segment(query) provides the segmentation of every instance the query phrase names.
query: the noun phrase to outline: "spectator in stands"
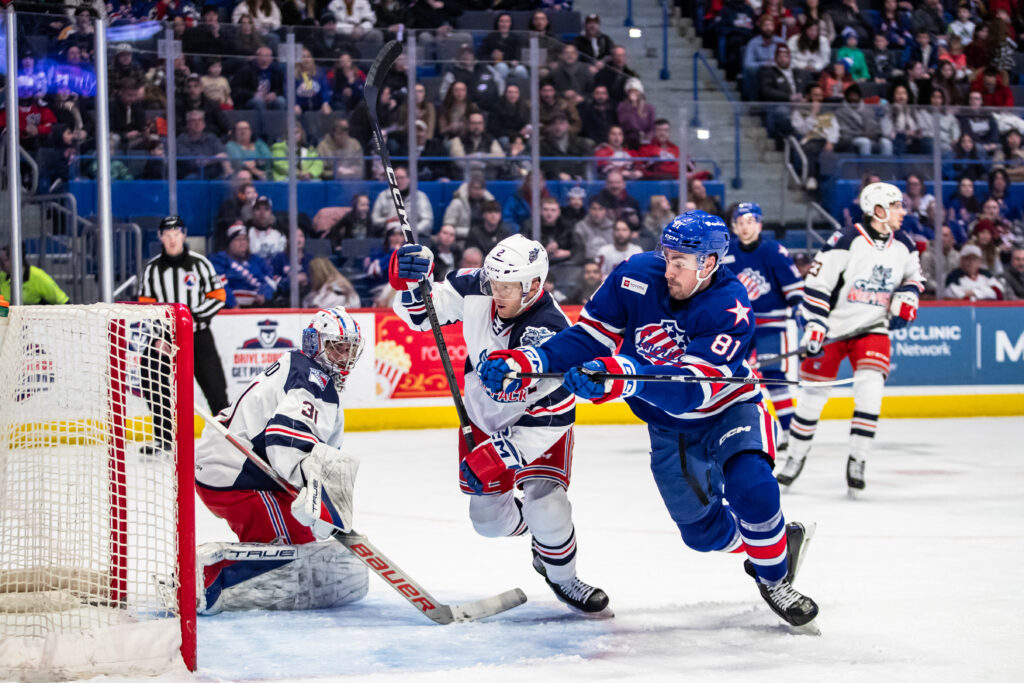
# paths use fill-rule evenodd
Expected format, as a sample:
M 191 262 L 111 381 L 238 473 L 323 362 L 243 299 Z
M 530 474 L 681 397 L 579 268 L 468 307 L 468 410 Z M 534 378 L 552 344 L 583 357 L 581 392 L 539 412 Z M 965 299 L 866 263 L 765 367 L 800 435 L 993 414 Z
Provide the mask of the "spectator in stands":
M 818 85 L 822 91 L 825 101 L 832 102 L 839 102 L 843 101 L 846 89 L 855 84 L 849 73 L 850 62 L 846 60 L 837 60 L 823 71 L 818 81 Z
M 309 111 L 318 111 L 325 114 L 329 114 L 333 111 L 330 104 L 332 94 L 325 70 L 317 66 L 314 60 L 312 52 L 307 48 L 303 48 L 301 60 L 295 65 L 294 87 L 296 88 L 296 115 Z
M 362 146 L 353 138 L 349 134 L 349 122 L 343 118 L 337 118 L 332 121 L 329 133 L 321 140 L 316 149 L 317 156 L 322 157 L 324 164 L 323 172 L 321 177 L 326 180 L 330 179 L 343 180 L 361 180 L 364 176 L 364 152 Z
M 584 57 L 588 65 L 597 63 L 610 55 L 613 48 L 613 43 L 610 37 L 601 32 L 601 26 L 600 17 L 595 14 L 589 14 L 585 19 L 582 33 L 575 38 L 573 45 L 580 55 Z
M 560 113 L 564 115 L 569 123 L 569 131 L 576 136 L 581 129 L 581 120 L 575 102 L 571 101 L 559 96 L 551 79 L 547 78 L 540 83 L 539 92 L 539 120 L 542 128 L 541 133 L 546 134 L 548 126 L 555 115 Z
M 226 49 L 229 38 L 223 30 L 220 20 L 220 14 L 217 6 L 211 3 L 206 3 L 203 8 L 199 22 L 187 28 L 182 41 L 183 52 L 188 55 L 236 54 Z
M 259 196 L 253 206 L 252 215 L 248 225 L 248 236 L 251 250 L 268 260 L 272 259 L 276 254 L 287 250 L 287 233 L 288 227 L 285 221 L 279 220 L 273 211 L 273 204 L 270 198 L 265 196 Z
M 496 178 L 504 157 L 504 152 L 495 138 L 486 131 L 484 115 L 478 111 L 468 115 L 466 130 L 462 135 L 456 137 L 451 140 L 449 150 L 454 163 L 465 173 L 469 171 L 479 171 L 489 178 Z
M 971 5 L 967 2 L 960 2 L 956 8 L 955 20 L 950 23 L 947 27 L 947 34 L 951 37 L 959 37 L 964 45 L 968 45 L 972 42 L 975 30 L 977 25 L 972 14 Z
M 416 149 L 419 160 L 417 166 L 418 181 L 431 181 L 436 180 L 447 181 L 459 176 L 453 166 L 449 161 L 449 153 L 442 141 L 436 138 L 429 138 L 427 132 L 427 123 L 421 120 L 417 120 L 415 125 L 416 129 Z M 399 157 L 408 157 L 410 152 L 405 135 L 400 134 L 395 137 L 400 142 L 394 156 Z
M 63 63 L 57 63 L 47 71 L 47 80 L 51 88 L 59 89 L 64 88 L 82 98 L 93 98 L 96 94 L 96 76 L 94 68 L 86 59 L 81 48 L 76 45 L 72 45 L 67 48 Z
M 810 191 L 817 191 L 820 179 L 830 176 L 834 163 L 834 154 L 840 138 L 840 130 L 838 120 L 832 108 L 823 108 L 823 92 L 820 85 L 810 83 L 805 90 L 805 96 L 809 103 L 809 106 L 795 108 L 792 115 L 792 126 L 807 160 L 807 177 L 804 188 Z M 794 155 L 793 161 L 799 164 L 800 159 Z
M 905 72 L 901 80 L 907 87 L 910 95 L 910 102 L 914 104 L 924 104 L 930 101 L 930 96 L 933 86 L 930 72 L 925 67 L 921 61 L 916 59 L 910 59 L 906 64 Z
M 874 50 L 866 59 L 870 77 L 875 83 L 887 83 L 895 77 L 903 73 L 898 67 L 900 60 L 900 56 L 897 51 L 889 49 L 889 42 L 884 33 L 876 33 L 874 40 Z
M 997 125 L 992 113 L 983 110 L 983 96 L 981 92 L 971 91 L 968 97 L 969 110 L 959 117 L 961 131 L 965 134 L 969 134 L 986 159 L 996 152 L 1001 142 Z
M 219 208 L 215 224 L 214 239 L 214 248 L 218 250 L 226 247 L 227 228 L 238 220 L 246 224 L 251 221 L 253 206 L 258 198 L 258 194 L 252 182 L 245 182 L 238 186 L 233 196 L 229 197 L 222 202 Z
M 351 51 L 355 49 L 355 42 L 350 36 L 342 34 L 337 31 L 337 20 L 332 12 L 325 11 L 319 16 L 317 28 L 311 28 L 303 42 L 313 52 L 315 59 L 327 62 L 335 62 L 342 53 Z
M 886 38 L 886 42 L 902 50 L 912 43 L 911 23 L 909 13 L 899 7 L 897 0 L 884 0 L 883 9 L 879 12 L 877 21 L 874 27 L 876 38 L 880 35 Z
M 141 83 L 144 77 L 144 73 L 141 67 L 134 57 L 132 45 L 128 43 L 115 44 L 115 56 L 113 64 L 110 68 L 110 76 L 111 82 L 118 83 L 124 78 L 129 77 L 135 78 L 137 82 Z
M 679 158 L 680 152 L 678 146 L 670 141 L 670 122 L 664 118 L 654 121 L 654 134 L 651 142 L 641 147 L 638 153 L 639 157 L 648 159 L 644 173 L 645 178 L 655 180 L 662 180 L 679 179 Z
M 806 72 L 806 77 L 817 74 L 824 70 L 830 63 L 831 54 L 829 42 L 822 36 L 819 22 L 811 20 L 805 23 L 798 34 L 795 34 L 788 39 L 787 43 L 790 50 L 792 67 L 797 70 Z
M 178 95 L 176 106 L 177 125 L 183 128 L 185 124 L 185 116 L 189 111 L 198 110 L 204 113 L 206 129 L 221 139 L 227 135 L 230 129 L 230 124 L 221 107 L 207 97 L 203 92 L 201 80 L 199 74 L 190 74 L 186 80 L 184 92 Z
M 843 103 L 836 112 L 840 130 L 840 138 L 839 151 L 853 151 L 862 156 L 870 156 L 872 152 L 885 156 L 892 156 L 893 148 L 890 131 L 885 129 L 886 119 L 878 119 L 873 109 L 866 107 L 861 99 L 861 91 L 856 83 L 846 89 Z
M 612 48 L 609 59 L 605 61 L 594 77 L 594 86 L 603 85 L 607 88 L 612 101 L 617 104 L 627 97 L 626 86 L 629 80 L 634 78 L 639 79 L 640 75 L 628 65 L 628 54 L 626 48 L 621 45 L 617 45 Z
M 587 303 L 600 286 L 603 280 L 601 267 L 597 261 L 593 259 L 586 259 L 583 263 L 583 267 L 582 276 L 579 283 L 566 298 L 564 303 L 568 305 L 583 305 Z
M 457 268 L 461 258 L 462 249 L 458 243 L 455 227 L 443 222 L 439 231 L 432 241 L 430 249 L 434 256 L 434 270 L 433 277 L 435 281 L 443 281 L 448 274 Z
M 615 267 L 635 254 L 642 253 L 643 249 L 632 241 L 632 232 L 629 225 L 624 221 L 616 221 L 612 233 L 612 241 L 598 249 L 596 259 L 600 266 L 602 278 L 606 278 Z
M 984 209 L 971 229 L 971 235 L 968 241 L 968 245 L 975 245 L 981 250 L 982 267 L 987 269 L 990 274 L 994 276 L 1000 275 L 1003 269 L 1000 257 L 1000 252 L 1002 245 L 999 233 L 1000 231 L 995 221 L 990 219 Z
M 837 34 L 841 36 L 843 30 L 851 26 L 856 31 L 859 45 L 867 45 L 871 44 L 874 31 L 867 19 L 862 13 L 858 4 L 857 0 L 842 0 L 840 5 L 831 7 L 827 12 L 832 19 Z
M 576 235 L 574 228 L 561 214 L 561 208 L 557 200 L 552 197 L 545 197 L 541 203 L 540 241 L 545 247 L 548 253 L 549 261 L 553 269 L 563 272 L 571 272 L 571 268 L 582 262 L 584 255 L 584 249 Z M 521 232 L 529 236 L 531 231 L 528 229 Z
M 528 104 L 521 97 L 521 91 L 519 85 L 511 83 L 506 86 L 505 92 L 489 113 L 487 121 L 487 130 L 502 144 L 507 146 L 510 139 L 514 136 L 528 133 L 530 112 Z
M 515 226 L 519 229 L 526 229 L 525 234 L 529 234 L 528 224 L 532 214 L 532 169 L 523 176 L 522 182 L 517 189 L 505 202 L 503 206 L 503 218 L 505 222 Z M 541 199 L 551 196 L 546 183 L 542 180 L 539 184 Z
M 69 303 L 69 298 L 57 284 L 50 275 L 40 268 L 31 265 L 22 258 L 22 282 L 21 287 L 22 305 L 61 305 Z M 0 297 L 7 302 L 11 302 L 12 267 L 11 258 L 11 245 L 7 244 L 0 247 Z
M 234 109 L 229 82 L 222 74 L 223 63 L 219 57 L 212 57 L 207 60 L 207 73 L 200 78 L 201 89 L 205 97 L 221 109 Z
M 742 67 L 742 93 L 745 100 L 757 100 L 758 76 L 761 67 L 770 66 L 775 62 L 775 53 L 778 46 L 786 43 L 774 33 L 776 26 L 774 17 L 770 14 L 763 14 L 757 19 L 758 34 L 747 43 L 744 49 Z
M 95 33 L 94 23 L 95 11 L 91 6 L 83 4 L 74 10 L 73 17 L 73 23 L 63 28 L 56 36 L 58 51 L 66 51 L 72 47 L 76 47 L 91 60 L 94 51 Z
M 612 233 L 615 221 L 609 214 L 607 207 L 599 196 L 594 196 L 589 200 L 588 209 L 584 217 L 575 223 L 574 229 L 584 249 L 585 257 L 595 259 L 598 249 L 612 241 Z
M 616 106 L 611 102 L 607 87 L 602 84 L 594 87 L 590 97 L 580 105 L 578 109 L 581 120 L 581 135 L 592 141 L 602 141 L 607 139 L 609 128 L 618 125 Z
M 627 97 L 619 103 L 616 112 L 618 121 L 624 133 L 626 146 L 631 149 L 637 149 L 650 140 L 654 130 L 654 123 L 657 117 L 655 107 L 647 102 L 642 84 L 639 78 L 631 78 L 626 84 Z
M 39 184 L 42 189 L 48 188 L 52 189 L 71 180 L 72 168 L 79 156 L 78 145 L 74 140 L 72 129 L 63 124 L 55 123 L 52 127 L 49 139 L 39 151 L 38 160 L 40 171 L 40 180 Z
M 538 46 L 541 52 L 541 63 L 547 63 L 549 59 L 558 54 L 561 49 L 562 44 L 552 32 L 550 22 L 545 11 L 537 8 L 531 16 L 530 22 L 528 23 L 527 30 L 537 35 L 538 39 Z
M 676 214 L 672 207 L 672 203 L 666 195 L 660 194 L 651 196 L 649 202 L 648 210 L 643 219 L 642 226 L 644 234 L 654 237 L 660 237 L 661 231 L 668 223 L 672 221 Z
M 397 102 L 391 95 L 390 87 L 384 86 L 379 91 L 377 107 L 377 118 L 382 131 L 386 137 L 396 130 L 405 127 L 405 121 L 399 121 L 397 117 Z M 373 136 L 368 112 L 364 98 L 360 97 L 359 101 L 353 110 L 349 112 L 350 133 L 362 146 L 364 150 L 370 149 L 370 142 Z
M 938 289 L 938 285 L 940 281 L 944 282 L 946 277 L 960 266 L 960 254 L 955 248 L 955 240 L 952 230 L 947 224 L 941 227 L 942 253 L 938 260 L 942 268 L 941 281 L 939 275 L 933 246 L 930 242 L 928 248 L 921 256 L 922 273 L 925 279 L 925 294 L 934 297 Z
M 557 275 L 549 271 L 548 275 L 544 281 L 543 288 L 555 301 L 561 305 L 565 303 L 567 296 L 558 288 Z
M 482 173 L 475 172 L 469 175 L 468 181 L 462 184 L 455 192 L 443 215 L 442 225 L 450 225 L 455 229 L 457 238 L 464 241 L 472 228 L 480 225 L 483 221 L 483 205 L 487 202 L 495 200 L 493 194 L 486 189 L 486 182 Z
M 254 19 L 246 13 L 236 23 L 236 30 L 227 35 L 227 45 L 224 51 L 228 54 L 247 57 L 255 54 L 259 48 L 266 46 L 270 47 L 256 27 Z
M 377 18 L 368 0 L 331 0 L 325 9 L 332 14 L 336 21 L 336 31 L 340 34 L 347 36 L 356 41 L 382 42 L 383 37 L 380 31 L 375 28 Z
M 459 82 L 464 83 L 468 90 L 468 99 L 481 109 L 488 110 L 494 107 L 505 87 L 504 80 L 492 64 L 477 61 L 471 44 L 464 44 L 459 49 L 456 61 L 444 75 L 441 82 L 440 91 L 441 97 L 447 99 L 446 95 L 454 83 Z
M 1015 103 L 1013 93 L 1003 81 L 1003 77 L 998 70 L 990 66 L 976 76 L 971 85 L 971 92 L 981 92 L 983 107 L 1013 107 Z
M 335 66 L 327 76 L 327 82 L 332 91 L 330 102 L 332 109 L 344 112 L 352 112 L 363 101 L 363 91 L 365 84 L 365 74 L 355 63 L 352 56 L 349 52 L 345 51 L 338 55 Z
M 932 79 L 932 90 L 942 90 L 947 101 L 954 103 L 959 103 L 959 86 L 956 75 L 956 70 L 952 63 L 948 60 L 942 60 Z
M 417 190 L 414 208 L 416 222 L 414 227 L 417 235 L 422 238 L 430 235 L 433 229 L 434 217 L 432 206 L 428 196 L 421 190 Z M 385 188 L 375 199 L 371 215 L 371 221 L 378 234 L 382 232 L 387 221 L 393 217 L 398 218 L 391 192 L 389 188 Z M 408 171 L 404 165 L 399 165 L 394 167 L 394 173 L 397 186 L 402 196 L 407 209 L 411 206 L 410 187 Z
M 924 66 L 926 71 L 931 72 L 938 66 L 938 51 L 931 43 L 931 36 L 927 30 L 916 31 L 915 39 L 911 46 L 908 53 L 908 61 L 920 61 Z
M 585 206 L 585 202 L 587 194 L 586 189 L 580 185 L 575 185 L 568 188 L 565 194 L 566 198 L 564 203 L 561 205 L 563 217 L 572 225 L 574 226 L 586 216 L 587 210 Z
M 961 176 L 966 176 L 976 181 L 984 177 L 986 156 L 983 149 L 979 148 L 975 143 L 972 134 L 963 131 L 953 149 L 953 156 L 955 160 L 953 164 L 954 173 Z
M 717 30 L 719 41 L 724 46 L 724 50 L 720 51 L 719 58 L 723 60 L 723 65 L 728 79 L 735 79 L 743 66 L 744 47 L 749 43 L 754 35 L 755 17 L 753 9 L 743 0 L 725 0 L 717 20 Z
M 21 55 L 19 59 L 18 77 L 21 78 L 27 77 L 31 82 L 33 91 L 37 97 L 45 97 L 50 89 L 46 71 L 42 64 L 37 61 L 36 54 L 29 45 L 21 49 Z M 115 83 L 119 83 L 121 79 L 117 77 L 112 77 L 111 81 Z
M 837 59 L 843 60 L 848 59 L 852 62 L 849 69 L 851 77 L 856 81 L 864 81 L 870 79 L 870 74 L 864 54 L 858 46 L 858 37 L 857 32 L 852 26 L 848 26 L 842 30 L 841 37 L 844 43 L 836 52 Z
M 908 154 L 931 154 L 933 145 L 933 125 L 930 114 L 926 111 L 909 104 L 909 94 L 905 85 L 898 84 L 893 87 L 891 98 L 892 103 L 886 115 L 889 118 L 893 135 L 892 142 L 894 155 L 901 156 Z
M 1009 266 L 1005 271 L 1002 277 L 1003 290 L 1007 299 L 1020 300 L 1024 299 L 1024 246 L 1017 246 L 1012 251 Z
M 835 39 L 837 34 L 835 28 L 831 15 L 822 11 L 820 6 L 821 4 L 820 0 L 804 0 L 801 4 L 801 10 L 796 17 L 799 25 L 803 26 L 811 22 L 815 22 L 819 24 L 822 38 L 830 45 Z
M 379 237 L 371 223 L 370 214 L 371 209 L 369 196 L 364 193 L 357 193 L 352 198 L 350 210 L 330 227 L 325 236 L 331 243 L 333 253 L 344 255 L 343 250 L 343 240 L 356 238 Z
M 963 247 L 960 252 L 960 267 L 952 272 L 947 276 L 945 294 L 947 298 L 972 301 L 983 300 L 999 300 L 1003 298 L 1002 285 L 990 272 L 982 268 L 982 252 L 976 245 L 968 244 Z
M 508 150 L 507 159 L 501 170 L 499 175 L 502 180 L 520 180 L 528 174 L 530 170 L 530 160 L 528 156 L 527 145 L 527 140 L 522 134 L 516 134 L 511 137 L 508 144 Z
M 296 169 L 296 176 L 298 180 L 321 180 L 324 168 L 324 162 L 319 156 L 315 148 L 308 144 L 305 130 L 299 121 L 295 121 L 295 152 L 298 165 Z M 271 171 L 271 180 L 282 181 L 288 180 L 289 169 L 288 156 L 288 145 L 286 141 L 282 140 L 273 144 L 270 149 L 272 158 Z
M 484 202 L 481 207 L 482 222 L 472 226 L 465 241 L 466 249 L 477 248 L 483 253 L 488 253 L 496 244 L 512 234 L 519 232 L 519 227 L 507 224 L 502 219 L 502 209 L 500 204 L 493 199 Z
M 244 119 L 239 119 L 232 129 L 231 138 L 226 145 L 227 156 L 232 159 L 232 166 L 234 170 L 245 168 L 249 170 L 255 180 L 266 180 L 270 169 L 272 153 L 269 146 L 260 139 L 253 139 L 251 125 Z
M 285 251 L 278 253 L 271 259 L 270 263 L 274 277 L 278 284 L 277 296 L 271 305 L 277 307 L 290 307 L 291 277 L 291 259 L 290 252 L 287 248 Z M 305 234 L 301 229 L 296 231 L 296 239 L 295 246 L 297 254 L 299 267 L 297 275 L 297 282 L 299 289 L 299 302 L 308 293 L 309 289 L 310 276 L 309 269 L 312 256 L 305 252 Z
M 479 52 L 480 60 L 493 62 L 499 74 L 504 80 L 511 76 L 523 79 L 528 78 L 528 72 L 525 66 L 520 63 L 523 44 L 522 40 L 518 34 L 511 31 L 512 25 L 512 16 L 507 12 L 501 12 L 496 16 L 493 27 L 494 30 L 485 36 L 480 46 Z
M 566 45 L 563 49 L 555 66 L 550 72 L 550 76 L 557 91 L 566 99 L 578 105 L 584 101 L 584 94 L 590 90 L 593 77 L 591 67 L 580 62 L 577 48 L 573 45 Z
M 227 293 L 226 308 L 262 306 L 273 299 L 277 291 L 277 281 L 270 263 L 260 255 L 251 253 L 247 230 L 242 221 L 238 220 L 227 229 L 227 244 L 225 250 L 213 254 L 209 259 L 218 274 L 225 279 Z
M 541 161 L 541 168 L 546 179 L 563 180 L 582 180 L 586 175 L 586 161 L 580 157 L 589 157 L 593 149 L 571 131 L 568 116 L 562 111 L 555 111 L 545 128 L 545 134 L 541 141 L 540 156 L 546 158 Z M 557 159 L 557 157 L 573 157 L 562 161 Z
M 708 194 L 703 181 L 697 178 L 693 178 L 689 181 L 687 198 L 695 204 L 696 209 L 704 211 L 710 214 L 722 216 L 722 208 L 717 198 Z
M 415 87 L 415 118 L 419 121 L 423 121 L 426 125 L 427 134 L 428 138 L 433 138 L 436 130 L 437 122 L 437 115 L 433 103 L 428 100 L 426 96 L 426 87 L 421 83 L 417 83 Z M 396 119 L 399 123 L 407 121 L 408 115 L 409 100 L 407 97 L 399 106 L 396 113 Z M 492 112 L 491 116 L 493 119 L 494 115 Z
M 127 77 L 118 82 L 117 95 L 111 104 L 109 110 L 109 121 L 110 131 L 116 138 L 116 145 L 119 150 L 135 149 L 141 146 L 145 142 L 146 126 L 146 115 L 140 97 L 140 82 L 131 77 Z M 53 115 L 56 123 L 57 116 Z
M 945 33 L 946 27 L 943 15 L 944 9 L 941 0 L 924 0 L 914 11 L 912 17 L 912 27 L 915 33 L 919 34 L 923 32 L 933 35 L 940 35 Z
M 281 27 L 281 13 L 276 3 L 272 0 L 241 0 L 234 8 L 231 19 L 233 24 L 239 24 L 242 16 L 248 16 L 253 20 L 256 31 L 266 40 L 272 36 L 274 31 Z M 276 36 L 267 42 L 276 48 Z
M 303 298 L 301 303 L 304 308 L 313 308 L 320 309 L 341 306 L 348 308 L 358 308 L 361 304 L 359 296 L 351 282 L 341 274 L 328 258 L 319 257 L 312 259 L 309 263 L 309 291 Z
M 1015 201 L 1011 195 L 1010 186 L 1012 177 L 1002 165 L 990 171 L 988 178 L 989 194 L 986 200 L 995 200 L 999 205 L 999 216 L 1005 220 L 1012 221 L 1021 218 L 1021 209 L 1019 200 Z M 1017 138 L 1019 143 L 1020 133 L 1012 129 L 1007 134 L 1007 139 L 1013 137 Z M 1019 165 L 1011 168 L 1020 169 Z M 1020 159 L 1018 146 L 1018 159 Z
M 969 175 L 964 175 L 959 178 L 956 189 L 945 204 L 947 212 L 947 220 L 957 239 L 958 245 L 967 240 L 967 229 L 973 222 L 981 209 L 981 203 L 975 192 L 974 179 Z
M 913 216 L 921 223 L 927 225 L 933 224 L 933 210 L 935 206 L 935 197 L 931 194 L 926 192 L 921 178 L 916 174 L 912 173 L 906 176 L 903 197 L 908 216 Z
M 466 83 L 461 81 L 454 81 L 444 97 L 439 118 L 438 133 L 447 140 L 463 134 L 466 129 L 469 114 L 480 112 L 479 107 L 468 99 L 468 87 Z
M 798 27 L 797 22 L 790 8 L 784 5 L 783 0 L 764 0 L 761 5 L 761 13 L 770 15 L 773 19 L 775 24 L 775 33 L 781 37 L 792 35 L 798 31 Z
M 762 66 L 758 74 L 758 100 L 764 102 L 783 102 L 787 105 L 765 108 L 765 124 L 770 136 L 778 140 L 792 134 L 790 103 L 802 102 L 802 83 L 798 82 L 798 76 L 791 67 L 791 55 L 787 44 L 777 45 L 773 64 L 769 66 Z
M 271 110 L 282 111 L 288 106 L 284 94 L 284 77 L 279 65 L 275 63 L 273 52 L 270 47 L 262 46 L 256 50 L 254 59 L 246 63 L 231 79 L 231 86 L 236 102 L 246 109 L 253 109 L 257 111 L 256 133 L 258 137 L 264 137 L 266 133 L 263 113 Z
M 640 212 L 639 205 L 636 200 L 628 194 L 624 177 L 622 173 L 614 170 L 608 172 L 605 177 L 605 186 L 598 195 L 608 208 L 611 215 L 614 219 L 622 218 L 623 209 L 631 209 L 638 217 Z
M 638 156 L 638 152 L 628 149 L 624 145 L 624 134 L 622 128 L 616 124 L 609 128 L 606 140 L 594 150 L 594 157 L 598 159 L 597 164 L 598 175 L 602 177 L 613 171 L 621 173 L 624 178 L 632 180 L 642 178 L 644 174 L 642 162 L 634 161 L 634 157 Z
M 969 227 L 973 233 L 982 221 L 986 220 L 993 225 L 993 237 L 997 247 L 1008 257 L 1010 245 L 1014 237 L 1014 227 L 1010 218 L 1003 214 L 1003 204 L 997 199 L 988 196 L 981 204 L 981 208 L 974 224 Z
M 955 77 L 958 82 L 967 79 L 969 71 L 964 46 L 959 37 L 954 36 L 949 39 L 949 50 L 947 55 L 940 54 L 940 62 L 948 61 L 954 66 L 955 72 Z
M 465 249 L 459 264 L 459 269 L 477 269 L 482 268 L 483 264 L 484 254 L 480 249 L 474 247 Z
M 217 179 L 231 175 L 231 169 L 226 150 L 223 144 L 217 136 L 206 130 L 205 115 L 203 111 L 197 109 L 188 112 L 185 116 L 185 130 L 177 137 L 178 177 L 186 179 Z
M 371 252 L 364 260 L 363 268 L 368 280 L 371 294 L 376 300 L 384 290 L 388 289 L 388 271 L 391 254 L 405 243 L 405 237 L 397 217 L 395 215 L 388 223 L 384 236 L 382 245 Z

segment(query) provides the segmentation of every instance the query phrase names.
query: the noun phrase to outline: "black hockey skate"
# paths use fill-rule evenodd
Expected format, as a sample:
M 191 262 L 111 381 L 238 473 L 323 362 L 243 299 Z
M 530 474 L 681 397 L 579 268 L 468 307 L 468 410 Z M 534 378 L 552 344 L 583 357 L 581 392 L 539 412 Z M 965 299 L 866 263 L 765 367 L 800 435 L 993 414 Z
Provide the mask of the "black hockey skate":
M 757 583 L 761 595 L 775 613 L 788 623 L 797 627 L 802 627 L 810 623 L 817 616 L 818 608 L 815 602 L 810 598 L 801 594 L 792 587 L 803 559 L 804 553 L 813 535 L 815 526 L 806 527 L 798 522 L 791 522 L 786 525 L 787 545 L 787 574 L 783 581 L 774 586 L 768 586 L 758 581 L 755 567 L 749 559 L 744 562 L 744 569 Z M 811 628 L 806 632 L 817 633 L 817 629 Z
M 605 612 L 600 616 L 615 616 L 608 608 L 609 598 L 603 590 L 589 585 L 575 577 L 570 581 L 562 583 L 555 583 L 548 579 L 546 569 L 537 552 L 533 550 L 533 567 L 541 575 L 559 600 L 575 610 L 589 615 L 596 616 L 600 613 Z
M 864 475 L 866 464 L 865 460 L 858 459 L 851 454 L 848 458 L 846 470 L 846 478 L 848 486 L 851 490 L 863 490 L 865 487 Z
M 789 487 L 801 473 L 806 460 L 806 456 L 800 457 L 789 455 L 782 469 L 776 476 L 778 483 L 783 486 Z

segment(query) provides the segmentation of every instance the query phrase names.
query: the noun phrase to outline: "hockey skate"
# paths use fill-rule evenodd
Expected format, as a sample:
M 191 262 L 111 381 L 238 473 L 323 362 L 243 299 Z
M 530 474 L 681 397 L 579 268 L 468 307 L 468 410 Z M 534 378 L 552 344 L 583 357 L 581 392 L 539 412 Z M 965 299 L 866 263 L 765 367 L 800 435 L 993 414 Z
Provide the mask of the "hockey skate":
M 789 522 L 786 526 L 787 548 L 787 565 L 788 569 L 786 578 L 790 583 L 794 582 L 804 559 L 806 550 L 813 537 L 816 527 L 813 523 L 806 527 L 801 522 Z M 750 559 L 744 561 L 745 572 L 756 580 L 758 576 Z
M 534 550 L 533 555 L 533 567 L 544 579 L 559 600 L 578 612 L 594 617 L 613 617 L 614 613 L 608 608 L 609 599 L 606 593 L 600 589 L 587 584 L 576 577 L 569 581 L 561 583 L 555 583 L 548 579 L 546 568 L 538 555 Z
M 788 431 L 779 429 L 776 441 L 776 454 L 778 455 L 787 451 L 789 444 L 789 435 Z
M 851 455 L 847 459 L 846 474 L 846 479 L 848 486 L 848 495 L 852 498 L 856 498 L 865 487 L 864 472 L 865 474 L 866 461 Z
M 789 455 L 782 469 L 776 476 L 778 483 L 783 486 L 789 487 L 801 473 L 806 459 L 806 455 L 802 456 Z
M 757 583 L 762 597 L 779 616 L 788 623 L 800 628 L 801 632 L 817 635 L 821 632 L 810 623 L 816 617 L 818 610 L 816 603 L 810 598 L 799 593 L 792 587 L 800 568 L 808 545 L 813 537 L 816 525 L 812 524 L 806 527 L 801 522 L 789 522 L 786 527 L 787 545 L 787 575 L 777 586 L 767 586 L 758 581 L 755 567 L 749 559 L 744 562 L 744 569 Z

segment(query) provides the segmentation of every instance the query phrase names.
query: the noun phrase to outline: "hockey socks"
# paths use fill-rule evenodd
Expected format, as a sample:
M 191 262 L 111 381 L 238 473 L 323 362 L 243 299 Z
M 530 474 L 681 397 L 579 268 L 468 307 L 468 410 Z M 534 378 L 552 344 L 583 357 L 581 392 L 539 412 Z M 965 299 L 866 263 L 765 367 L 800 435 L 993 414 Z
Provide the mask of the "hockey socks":
M 788 570 L 787 561 L 785 523 L 780 504 L 779 487 L 772 474 L 771 467 L 761 454 L 752 452 L 742 452 L 729 459 L 723 469 L 726 496 L 739 521 L 739 529 L 748 557 L 753 565 L 760 583 L 773 584 L 785 578 Z

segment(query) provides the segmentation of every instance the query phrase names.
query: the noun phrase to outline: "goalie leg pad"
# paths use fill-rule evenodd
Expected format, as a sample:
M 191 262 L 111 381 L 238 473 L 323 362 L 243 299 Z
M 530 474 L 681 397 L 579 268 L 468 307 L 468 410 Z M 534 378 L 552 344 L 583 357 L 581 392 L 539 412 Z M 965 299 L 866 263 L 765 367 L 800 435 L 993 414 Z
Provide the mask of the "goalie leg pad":
M 297 545 L 274 545 L 250 543 L 207 543 L 199 546 L 197 562 L 199 591 L 198 610 L 200 614 L 209 615 L 225 611 L 264 610 L 300 610 L 336 607 L 358 601 L 366 595 L 368 588 L 368 572 L 365 564 L 343 546 L 334 542 Z
M 565 489 L 559 483 L 549 480 L 531 479 L 523 482 L 524 499 L 523 514 L 533 536 L 533 549 L 545 566 L 547 578 L 556 583 L 568 581 L 575 577 L 576 542 L 571 515 L 572 509 Z
M 522 508 L 522 503 L 516 499 L 512 490 L 498 495 L 488 496 L 470 496 L 469 513 L 475 531 L 483 537 L 493 537 L 514 536 L 522 534 L 526 529 Z

